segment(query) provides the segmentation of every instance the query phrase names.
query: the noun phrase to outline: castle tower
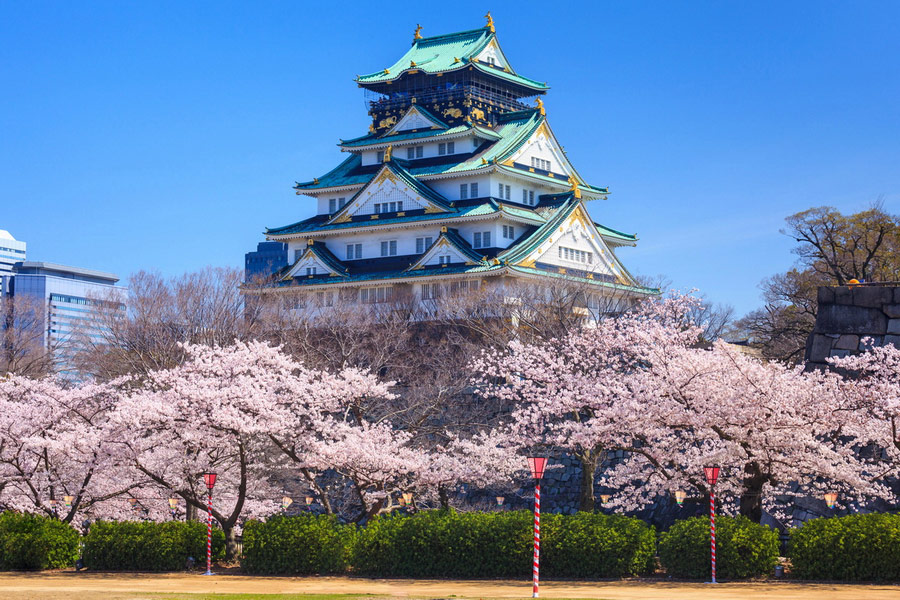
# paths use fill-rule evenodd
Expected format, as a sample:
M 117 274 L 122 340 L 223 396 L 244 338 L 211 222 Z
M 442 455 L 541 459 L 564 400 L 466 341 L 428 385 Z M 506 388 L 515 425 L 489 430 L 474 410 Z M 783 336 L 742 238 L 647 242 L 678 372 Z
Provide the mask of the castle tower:
M 541 98 L 549 86 L 516 73 L 500 46 L 490 16 L 481 29 L 423 38 L 417 26 L 411 47 L 397 62 L 356 80 L 366 93 L 372 122 L 366 135 L 340 141 L 339 146 L 349 156 L 331 171 L 295 186 L 296 194 L 315 199 L 316 215 L 293 224 L 265 230 L 267 240 L 288 244 L 287 266 L 276 272 L 262 292 L 299 294 L 329 306 L 338 297 L 373 303 L 391 300 L 401 293 L 424 300 L 515 280 L 563 280 L 583 284 L 594 299 L 615 295 L 633 300 L 659 292 L 640 286 L 617 258 L 617 248 L 636 245 L 637 237 L 594 223 L 586 209 L 586 202 L 607 199 L 608 189 L 586 183 L 569 160 L 550 127 Z

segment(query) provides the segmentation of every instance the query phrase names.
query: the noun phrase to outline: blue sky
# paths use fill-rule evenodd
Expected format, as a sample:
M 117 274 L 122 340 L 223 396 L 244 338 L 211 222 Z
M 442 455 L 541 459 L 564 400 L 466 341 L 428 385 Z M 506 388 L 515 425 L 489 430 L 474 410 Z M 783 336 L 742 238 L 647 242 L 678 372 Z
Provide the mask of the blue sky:
M 491 7 L 502 47 L 518 72 L 553 86 L 545 101 L 551 124 L 577 168 L 591 183 L 611 186 L 610 200 L 590 205 L 597 221 L 641 236 L 640 246 L 619 253 L 634 273 L 667 275 L 678 287 L 695 288 L 743 313 L 759 305 L 759 281 L 792 265 L 791 241 L 777 232 L 787 214 L 825 203 L 853 213 L 882 196 L 888 210 L 900 213 L 900 6 L 897 2 L 702 2 L 478 3 L 268 2 L 246 3 L 0 2 L 0 227 L 29 243 L 29 257 L 128 274 L 142 268 L 175 274 L 209 265 L 243 266 L 243 254 L 262 240 L 263 227 L 284 225 L 313 214 L 312 200 L 294 195 L 291 185 L 324 173 L 343 159 L 336 142 L 365 133 L 368 123 L 362 93 L 351 79 L 391 64 L 407 48 L 417 22 L 426 36 L 479 27 Z

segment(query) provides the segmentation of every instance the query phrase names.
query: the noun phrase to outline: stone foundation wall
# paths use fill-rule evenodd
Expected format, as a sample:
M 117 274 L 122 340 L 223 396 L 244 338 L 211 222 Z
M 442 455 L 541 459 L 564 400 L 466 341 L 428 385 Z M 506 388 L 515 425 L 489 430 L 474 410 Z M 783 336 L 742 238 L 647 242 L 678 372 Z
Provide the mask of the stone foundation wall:
M 807 341 L 805 360 L 812 367 L 825 365 L 828 358 L 857 353 L 865 349 L 864 338 L 872 338 L 872 345 L 894 344 L 900 348 L 900 286 L 859 285 L 852 287 L 819 287 L 817 316 L 814 330 Z

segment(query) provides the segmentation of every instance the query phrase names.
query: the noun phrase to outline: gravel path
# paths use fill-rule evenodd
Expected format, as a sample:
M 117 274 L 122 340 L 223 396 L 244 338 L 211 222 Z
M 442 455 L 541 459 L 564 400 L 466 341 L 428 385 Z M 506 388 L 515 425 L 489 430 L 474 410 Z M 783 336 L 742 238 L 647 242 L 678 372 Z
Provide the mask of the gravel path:
M 160 598 L 160 594 L 244 593 L 269 594 L 372 594 L 385 597 L 455 598 L 530 598 L 530 581 L 473 581 L 395 580 L 333 577 L 255 577 L 227 574 L 208 577 L 197 574 L 127 574 L 56 572 L 52 573 L 0 573 L 0 597 L 4 600 L 131 600 Z M 541 586 L 541 598 L 572 598 L 620 600 L 734 600 L 775 598 L 782 600 L 900 600 L 900 586 L 872 585 L 773 583 L 736 583 L 716 584 L 633 581 L 605 581 L 601 582 L 549 582 Z

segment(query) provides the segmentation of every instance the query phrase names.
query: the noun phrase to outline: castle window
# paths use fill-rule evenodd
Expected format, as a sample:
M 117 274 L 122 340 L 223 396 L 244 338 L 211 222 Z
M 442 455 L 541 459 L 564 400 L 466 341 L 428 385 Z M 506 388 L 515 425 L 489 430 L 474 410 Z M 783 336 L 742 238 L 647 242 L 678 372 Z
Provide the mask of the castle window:
M 551 171 L 551 165 L 550 161 L 535 157 L 532 157 L 531 162 L 533 168 L 541 169 L 547 171 Z
M 376 203 L 374 205 L 374 213 L 376 214 L 396 212 L 403 210 L 403 201 L 396 201 L 398 202 Z
M 337 199 L 335 198 L 331 198 L 333 199 L 329 199 L 329 213 L 333 213 L 336 212 L 337 208 Z
M 450 255 L 440 255 L 439 258 L 439 264 L 444 265 L 444 264 L 448 264 L 448 266 L 451 262 L 452 256 Z
M 470 197 L 475 199 L 478 195 L 478 182 L 474 182 L 470 184 Z
M 407 148 L 407 159 L 421 158 L 423 157 L 424 147 L 422 146 L 411 147 Z
M 359 301 L 363 303 L 379 303 L 392 301 L 393 289 L 390 285 L 385 287 L 369 288 L 363 288 L 359 290 Z
M 445 143 L 439 143 L 438 148 L 438 154 L 440 155 L 453 154 L 455 151 L 455 142 L 449 142 Z
M 499 182 L 498 187 L 498 198 L 503 199 L 510 200 L 511 196 L 511 188 L 509 185 L 505 185 Z
M 320 291 L 316 293 L 317 304 L 320 306 L 325 306 L 329 307 L 333 306 L 333 296 L 332 292 Z
M 593 264 L 593 253 L 581 250 L 559 246 L 559 257 L 564 260 L 586 264 Z
M 313 267 L 307 267 L 306 270 L 306 275 L 308 276 L 312 276 L 317 274 L 317 269 L 314 265 Z
M 429 284 L 422 284 L 422 300 L 430 300 L 438 298 L 440 295 L 440 284 L 434 283 Z
M 503 237 L 510 240 L 515 239 L 514 231 L 514 227 L 505 225 L 503 227 Z
M 346 204 L 347 202 L 346 197 L 339 197 L 338 200 L 339 208 L 343 208 Z
M 433 237 L 420 237 L 416 239 L 416 254 L 422 254 L 431 246 L 433 242 Z
M 362 243 L 357 243 L 355 244 L 347 244 L 346 249 L 346 258 L 349 260 L 362 258 Z
M 474 241 L 473 246 L 475 248 L 483 248 L 490 247 L 491 243 L 491 234 L 490 230 L 485 232 L 478 232 L 474 233 L 473 240 Z
M 384 162 L 385 151 L 378 151 L 377 154 L 376 163 L 380 163 Z
M 531 206 L 535 205 L 535 197 L 534 192 L 533 190 L 529 190 L 529 202 L 528 202 Z
M 460 199 L 467 199 L 468 197 L 468 184 L 465 184 L 465 183 L 460 185 Z
M 393 256 L 397 256 L 397 240 L 389 240 L 387 241 L 382 241 L 380 246 L 381 248 L 381 257 Z

